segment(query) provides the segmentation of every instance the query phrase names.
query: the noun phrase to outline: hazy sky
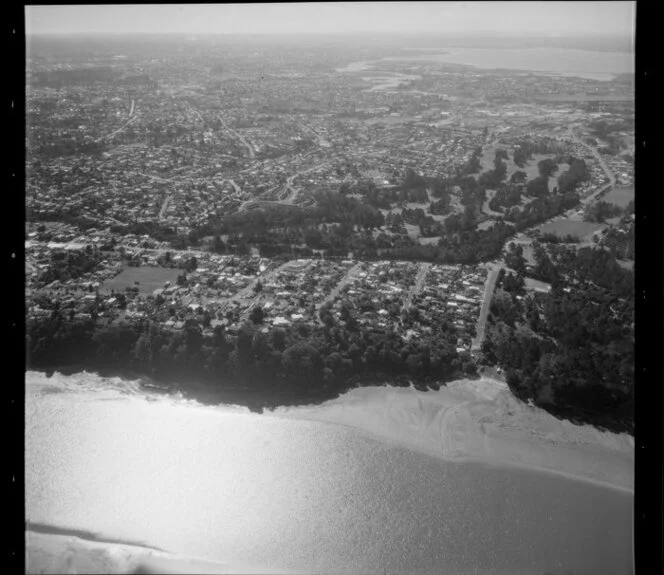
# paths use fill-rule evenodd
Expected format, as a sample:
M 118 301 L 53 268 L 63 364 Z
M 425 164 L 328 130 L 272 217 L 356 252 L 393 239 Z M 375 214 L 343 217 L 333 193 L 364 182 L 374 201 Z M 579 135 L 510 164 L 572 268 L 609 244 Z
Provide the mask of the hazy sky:
M 73 34 L 98 33 L 292 33 L 338 33 L 359 31 L 396 32 L 462 32 L 537 33 L 549 36 L 564 35 L 617 34 L 632 37 L 636 2 L 545 2 L 363 2 L 188 5 L 154 5 L 34 6 L 26 7 L 26 30 L 28 34 L 53 33 Z

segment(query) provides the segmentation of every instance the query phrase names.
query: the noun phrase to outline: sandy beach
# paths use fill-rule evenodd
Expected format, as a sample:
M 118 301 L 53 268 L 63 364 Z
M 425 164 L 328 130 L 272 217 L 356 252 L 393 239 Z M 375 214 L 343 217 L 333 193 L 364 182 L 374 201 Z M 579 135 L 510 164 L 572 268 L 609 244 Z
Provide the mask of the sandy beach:
M 600 431 L 589 425 L 580 426 L 555 418 L 541 409 L 524 404 L 516 399 L 504 383 L 490 378 L 476 380 L 461 380 L 453 382 L 437 391 L 421 392 L 411 388 L 386 387 L 377 392 L 377 388 L 357 388 L 339 398 L 314 407 L 275 409 L 272 416 L 305 419 L 352 427 L 378 438 L 446 460 L 482 462 L 495 465 L 510 465 L 540 470 L 633 493 L 634 441 L 630 435 Z

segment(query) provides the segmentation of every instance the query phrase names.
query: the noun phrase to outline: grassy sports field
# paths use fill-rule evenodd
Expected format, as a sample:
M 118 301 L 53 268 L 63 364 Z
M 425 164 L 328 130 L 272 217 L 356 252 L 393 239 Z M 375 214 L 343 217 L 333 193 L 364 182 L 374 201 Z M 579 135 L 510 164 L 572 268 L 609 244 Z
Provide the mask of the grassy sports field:
M 553 233 L 560 237 L 568 235 L 572 235 L 582 239 L 590 235 L 597 230 L 603 228 L 603 225 L 579 220 L 575 220 L 564 218 L 542 225 L 540 229 L 542 233 Z
M 112 290 L 119 291 L 124 291 L 126 287 L 137 287 L 141 293 L 151 293 L 156 289 L 164 287 L 164 283 L 168 281 L 175 283 L 178 275 L 182 272 L 178 269 L 174 269 L 158 267 L 149 267 L 127 267 L 117 276 L 104 282 L 101 289 L 102 291 L 109 292 Z
M 630 201 L 634 199 L 635 192 L 634 191 L 634 186 L 628 186 L 626 187 L 619 187 L 615 188 L 601 198 L 602 200 L 616 205 L 622 208 L 626 207 Z

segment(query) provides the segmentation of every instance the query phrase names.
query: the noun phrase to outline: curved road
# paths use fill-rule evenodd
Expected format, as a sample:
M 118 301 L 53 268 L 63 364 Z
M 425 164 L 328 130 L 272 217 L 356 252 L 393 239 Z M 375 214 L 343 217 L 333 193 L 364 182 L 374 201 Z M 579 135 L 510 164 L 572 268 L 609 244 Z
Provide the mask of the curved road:
M 244 137 L 234 130 L 229 127 L 226 123 L 221 117 L 222 116 L 217 116 L 217 117 L 226 130 L 238 139 L 239 139 L 244 146 L 248 149 L 250 157 L 253 158 L 255 157 L 255 152 L 253 148 L 250 144 Z
M 289 195 L 285 198 L 280 200 L 260 200 L 260 197 L 252 198 L 241 204 L 237 211 L 241 212 L 247 209 L 251 205 L 259 203 L 266 204 L 271 204 L 292 205 L 294 201 L 297 197 L 298 191 L 292 187 L 295 178 L 317 170 L 330 164 L 332 161 L 327 161 L 296 173 L 288 178 L 283 189 L 289 191 Z M 274 191 L 274 188 L 273 188 L 266 193 Z
M 590 151 L 597 160 L 604 171 L 609 180 L 609 183 L 599 189 L 583 200 L 582 199 L 582 204 L 587 204 L 606 191 L 611 189 L 616 184 L 615 176 L 606 163 L 604 159 L 595 147 L 591 146 L 577 137 L 572 130 L 568 130 L 570 138 L 576 143 Z

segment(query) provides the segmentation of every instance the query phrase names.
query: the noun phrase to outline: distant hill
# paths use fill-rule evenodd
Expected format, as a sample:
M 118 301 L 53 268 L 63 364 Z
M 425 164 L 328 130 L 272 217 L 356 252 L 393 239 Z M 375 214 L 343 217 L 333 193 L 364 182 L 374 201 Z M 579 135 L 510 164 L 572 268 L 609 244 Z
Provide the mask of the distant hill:
M 617 75 L 613 78 L 612 82 L 622 84 L 634 84 L 635 80 L 635 73 L 623 73 Z

